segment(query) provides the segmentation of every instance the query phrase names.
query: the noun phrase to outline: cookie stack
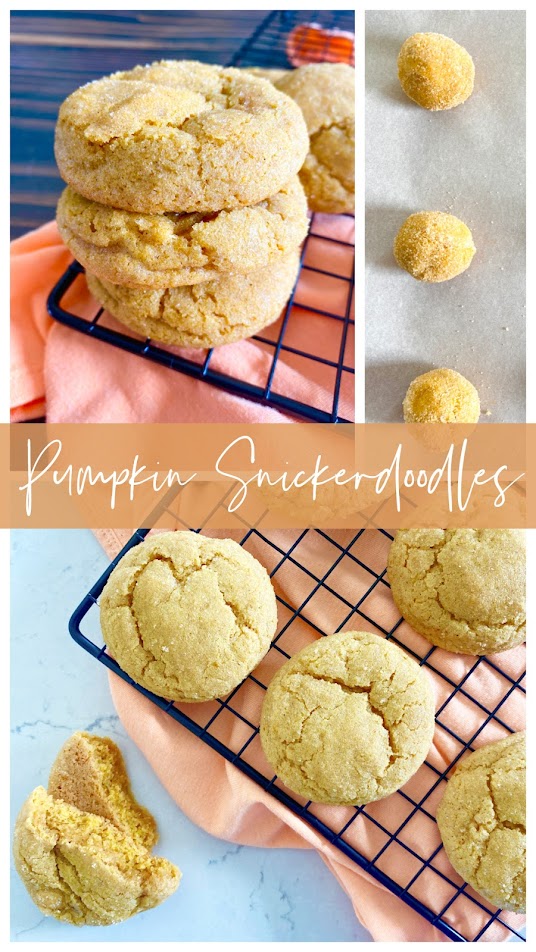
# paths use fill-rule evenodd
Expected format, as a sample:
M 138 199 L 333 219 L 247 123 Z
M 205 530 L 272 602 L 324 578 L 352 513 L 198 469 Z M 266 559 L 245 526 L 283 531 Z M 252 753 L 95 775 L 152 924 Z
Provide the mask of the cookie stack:
M 90 291 L 115 317 L 138 333 L 170 344 L 209 348 L 249 336 L 277 319 L 291 292 L 298 270 L 300 245 L 308 230 L 306 199 L 297 175 L 310 145 L 303 115 L 297 104 L 267 81 L 240 71 L 190 61 L 165 61 L 108 76 L 78 89 L 61 105 L 56 131 L 55 154 L 60 171 L 68 186 L 59 200 L 57 223 L 65 243 L 85 268 Z

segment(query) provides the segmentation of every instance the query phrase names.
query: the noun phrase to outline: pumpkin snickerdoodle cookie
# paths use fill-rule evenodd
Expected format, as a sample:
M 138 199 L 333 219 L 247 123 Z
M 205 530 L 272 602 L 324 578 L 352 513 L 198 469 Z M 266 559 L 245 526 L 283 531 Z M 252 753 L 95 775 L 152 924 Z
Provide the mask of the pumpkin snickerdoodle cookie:
M 32 899 L 44 914 L 74 925 L 111 925 L 160 904 L 177 889 L 181 876 L 177 867 L 161 857 L 154 857 L 141 845 L 106 819 L 80 810 L 71 804 L 53 798 L 41 787 L 37 787 L 23 805 L 16 822 L 13 845 L 15 866 Z
M 184 60 L 160 62 L 107 76 L 77 89 L 61 105 L 56 129 L 55 156 L 61 175 L 79 194 L 105 205 L 146 213 L 215 211 L 255 204 L 280 190 L 299 170 L 308 151 L 308 138 L 304 119 L 297 105 L 267 81 L 238 70 Z
M 445 850 L 455 870 L 476 890 L 485 898 L 502 909 L 525 913 L 526 905 L 526 754 L 525 732 L 520 732 L 479 749 L 461 761 L 448 781 L 445 792 L 437 810 L 437 821 Z
M 68 187 L 60 198 L 57 211 L 57 222 L 61 236 L 77 260 L 99 279 L 131 287 L 159 289 L 194 284 L 235 273 L 241 274 L 261 269 L 297 248 L 306 236 L 308 228 L 307 204 L 300 180 L 296 177 L 276 194 L 257 205 L 212 213 L 167 213 L 156 215 L 146 215 L 114 208 L 90 201 Z
M 291 71 L 275 83 L 277 89 L 292 97 L 302 110 L 310 138 L 310 149 L 299 174 L 307 196 L 309 206 L 312 211 L 332 213 L 354 212 L 355 203 L 355 70 L 346 64 L 323 63 L 304 66 Z
M 190 286 L 156 290 L 128 288 L 100 280 L 87 271 L 86 277 L 89 288 L 97 300 L 120 321 L 140 334 L 166 343 L 197 348 L 208 348 L 233 342 L 250 336 L 277 320 L 290 295 L 298 273 L 299 253 L 295 251 L 263 269 L 243 275 L 229 275 L 218 280 Z
M 48 792 L 53 798 L 62 800 L 75 806 L 80 810 L 106 818 L 141 845 L 150 850 L 158 841 L 158 833 L 155 821 L 149 811 L 138 804 L 132 793 L 122 754 L 116 744 L 109 738 L 78 731 L 65 742 L 58 754 L 51 769 L 48 785 Z
M 415 772 L 424 760 L 431 743 L 434 729 L 434 701 L 429 680 L 423 669 L 396 645 L 372 633 L 347 631 L 324 637 L 300 651 L 282 666 L 270 683 L 262 709 L 260 735 L 266 757 L 282 781 L 295 792 L 313 801 L 332 804 L 364 804 L 389 795 L 401 787 Z
M 432 643 L 449 651 L 474 655 L 482 655 L 506 650 L 525 641 L 525 626 L 526 552 L 524 531 L 517 529 L 461 529 L 402 529 L 397 532 L 389 552 L 388 575 L 394 600 L 400 612 L 413 628 Z
M 119 664 L 138 684 L 168 699 L 200 702 L 225 696 L 254 669 L 268 650 L 276 629 L 277 617 L 275 594 L 267 572 L 254 557 L 234 541 L 207 538 L 193 532 L 177 531 L 151 536 L 128 552 L 111 573 L 100 600 L 102 632 L 109 650 Z

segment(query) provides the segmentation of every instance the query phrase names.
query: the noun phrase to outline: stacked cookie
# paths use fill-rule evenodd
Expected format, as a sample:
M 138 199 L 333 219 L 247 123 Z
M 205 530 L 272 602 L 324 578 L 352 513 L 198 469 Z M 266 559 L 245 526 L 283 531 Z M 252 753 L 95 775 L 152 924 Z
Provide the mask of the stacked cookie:
M 61 174 L 69 185 L 59 200 L 57 223 L 65 243 L 86 269 L 89 288 L 107 310 L 138 333 L 172 344 L 196 347 L 216 346 L 250 336 L 277 319 L 289 296 L 298 273 L 299 249 L 308 228 L 306 201 L 298 175 L 310 145 L 303 115 L 296 103 L 266 80 L 240 71 L 189 61 L 165 61 L 108 76 L 74 91 L 60 107 L 54 151 Z

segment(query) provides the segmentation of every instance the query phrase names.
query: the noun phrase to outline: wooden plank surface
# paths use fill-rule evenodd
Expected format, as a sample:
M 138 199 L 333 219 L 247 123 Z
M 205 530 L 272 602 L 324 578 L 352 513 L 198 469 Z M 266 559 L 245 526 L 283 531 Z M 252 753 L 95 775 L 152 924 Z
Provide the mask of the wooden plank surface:
M 186 58 L 225 64 L 268 15 L 266 11 L 225 12 L 221 11 L 57 11 L 18 11 L 11 14 L 11 136 L 12 207 L 11 212 L 11 233 L 14 238 L 54 217 L 56 203 L 63 186 L 54 162 L 53 146 L 54 128 L 59 106 L 63 99 L 78 86 L 108 73 L 163 58 Z

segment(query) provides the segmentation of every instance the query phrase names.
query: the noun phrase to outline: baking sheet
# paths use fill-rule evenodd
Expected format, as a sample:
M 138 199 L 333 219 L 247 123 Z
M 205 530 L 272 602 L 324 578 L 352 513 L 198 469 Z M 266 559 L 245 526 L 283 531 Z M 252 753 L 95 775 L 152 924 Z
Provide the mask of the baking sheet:
M 480 393 L 483 422 L 524 422 L 525 412 L 525 11 L 435 11 L 375 11 L 366 13 L 366 419 L 371 422 L 401 422 L 401 403 L 412 378 L 434 367 L 453 367 L 474 383 Z M 443 32 L 467 48 L 475 63 L 475 90 L 465 104 L 444 112 L 428 112 L 407 99 L 397 80 L 397 56 L 404 39 L 416 32 Z M 396 265 L 392 252 L 393 239 L 408 214 L 424 210 L 441 210 L 457 215 L 471 228 L 477 251 L 469 270 L 450 281 L 438 284 L 419 283 Z

